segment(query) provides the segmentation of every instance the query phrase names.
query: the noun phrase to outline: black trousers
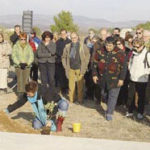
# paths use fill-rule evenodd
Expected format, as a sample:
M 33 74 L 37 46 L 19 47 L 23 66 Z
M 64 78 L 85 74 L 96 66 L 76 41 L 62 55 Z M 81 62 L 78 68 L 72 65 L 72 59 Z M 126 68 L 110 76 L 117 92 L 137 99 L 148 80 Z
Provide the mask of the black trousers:
M 149 104 L 150 102 L 150 79 L 148 83 L 147 82 L 146 93 L 146 104 Z
M 99 84 L 94 84 L 94 94 L 98 104 L 100 104 L 101 100 L 101 88 Z
M 92 99 L 93 101 L 94 97 L 94 93 L 95 85 L 92 78 L 92 71 L 90 68 L 90 70 L 86 72 L 84 77 L 85 79 L 86 93 L 86 97 Z
M 44 93 L 46 92 L 45 88 L 46 90 L 48 86 L 51 90 L 55 90 L 55 63 L 50 63 L 46 62 L 48 63 L 39 63 L 39 67 L 41 78 L 41 91 L 43 95 L 44 95 Z
M 38 65 L 34 63 L 33 62 L 30 72 L 30 77 L 32 80 L 37 81 L 38 79 Z
M 146 91 L 147 83 L 139 82 L 135 82 L 131 81 L 129 82 L 128 97 L 128 111 L 129 113 L 133 113 L 133 112 L 135 108 L 135 92 L 137 92 L 138 96 L 138 105 L 137 112 L 143 114 L 144 110 L 145 100 L 145 95 Z
M 58 63 L 56 63 L 55 78 L 57 88 L 58 86 L 61 90 L 62 91 L 68 89 L 68 79 L 66 77 L 65 70 L 62 64 L 62 62 Z
M 125 78 L 123 86 L 120 88 L 120 90 L 117 102 L 118 105 L 127 105 L 128 97 L 128 89 L 130 78 L 129 71 L 127 71 L 126 78 Z

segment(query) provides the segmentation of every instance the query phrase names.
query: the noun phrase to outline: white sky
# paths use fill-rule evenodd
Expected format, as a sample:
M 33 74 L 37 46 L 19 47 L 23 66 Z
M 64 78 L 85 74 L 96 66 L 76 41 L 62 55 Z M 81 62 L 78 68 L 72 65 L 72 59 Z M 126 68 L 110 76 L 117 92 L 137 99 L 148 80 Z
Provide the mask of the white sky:
M 77 15 L 84 16 L 92 18 L 102 18 L 111 21 L 117 21 L 138 20 L 150 20 L 150 0 L 0 0 L 0 15 L 18 14 L 22 14 L 23 9 L 24 10 L 33 10 L 35 15 L 36 14 L 41 14 L 54 15 L 58 14 L 61 10 L 65 10 L 70 11 L 73 15 Z

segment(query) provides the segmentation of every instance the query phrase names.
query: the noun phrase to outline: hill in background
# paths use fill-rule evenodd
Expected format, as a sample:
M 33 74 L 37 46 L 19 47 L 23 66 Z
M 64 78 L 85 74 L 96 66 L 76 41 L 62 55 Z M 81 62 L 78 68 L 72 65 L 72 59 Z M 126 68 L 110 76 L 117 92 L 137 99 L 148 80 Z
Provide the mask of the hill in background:
M 120 22 L 113 22 L 103 19 L 92 19 L 87 17 L 81 16 L 73 16 L 74 22 L 79 26 L 81 31 L 86 31 L 90 28 L 98 28 L 98 29 L 102 27 L 121 27 L 119 28 L 133 27 L 139 24 L 139 23 L 143 23 L 146 21 L 139 21 L 135 20 Z M 49 29 L 50 25 L 53 24 L 54 24 L 53 17 L 52 15 L 39 15 L 35 14 L 34 16 L 33 14 L 33 26 L 37 26 L 43 30 Z M 22 15 L 6 15 L 4 16 L 0 16 L 0 25 L 9 28 L 14 28 L 12 27 L 16 24 L 22 24 Z

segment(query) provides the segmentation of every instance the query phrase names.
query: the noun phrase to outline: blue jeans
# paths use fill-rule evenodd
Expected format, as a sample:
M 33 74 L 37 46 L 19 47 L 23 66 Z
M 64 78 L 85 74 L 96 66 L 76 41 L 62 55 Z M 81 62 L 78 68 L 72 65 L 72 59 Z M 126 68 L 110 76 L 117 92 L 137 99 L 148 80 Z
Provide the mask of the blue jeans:
M 113 88 L 109 90 L 106 90 L 102 89 L 102 93 L 104 97 L 105 101 L 106 99 L 107 105 L 107 109 L 106 113 L 109 114 L 111 114 L 112 116 L 114 109 L 115 111 L 115 108 L 117 101 L 120 90 L 120 87 L 116 88 Z
M 58 101 L 58 110 L 59 112 L 63 112 L 66 113 L 68 109 L 69 105 L 68 101 L 62 98 L 62 99 Z
M 35 118 L 32 123 L 33 128 L 36 129 L 40 129 L 44 126 L 46 125 L 43 125 L 41 121 L 37 118 Z M 56 131 L 56 127 L 55 123 L 51 120 L 51 125 L 52 123 L 51 127 L 51 131 Z
M 37 118 L 35 118 L 32 123 L 33 128 L 36 129 L 40 129 L 44 126 L 41 121 Z

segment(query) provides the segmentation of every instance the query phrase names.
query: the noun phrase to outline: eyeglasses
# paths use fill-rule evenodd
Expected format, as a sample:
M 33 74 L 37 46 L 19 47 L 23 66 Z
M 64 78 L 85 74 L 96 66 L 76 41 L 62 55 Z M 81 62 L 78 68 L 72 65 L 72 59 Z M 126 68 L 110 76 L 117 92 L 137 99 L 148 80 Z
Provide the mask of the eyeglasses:
M 133 46 L 134 48 L 139 49 L 141 47 L 139 46 Z
M 22 41 L 26 41 L 26 39 L 19 39 Z
M 140 32 L 136 32 L 136 34 L 143 34 Z

